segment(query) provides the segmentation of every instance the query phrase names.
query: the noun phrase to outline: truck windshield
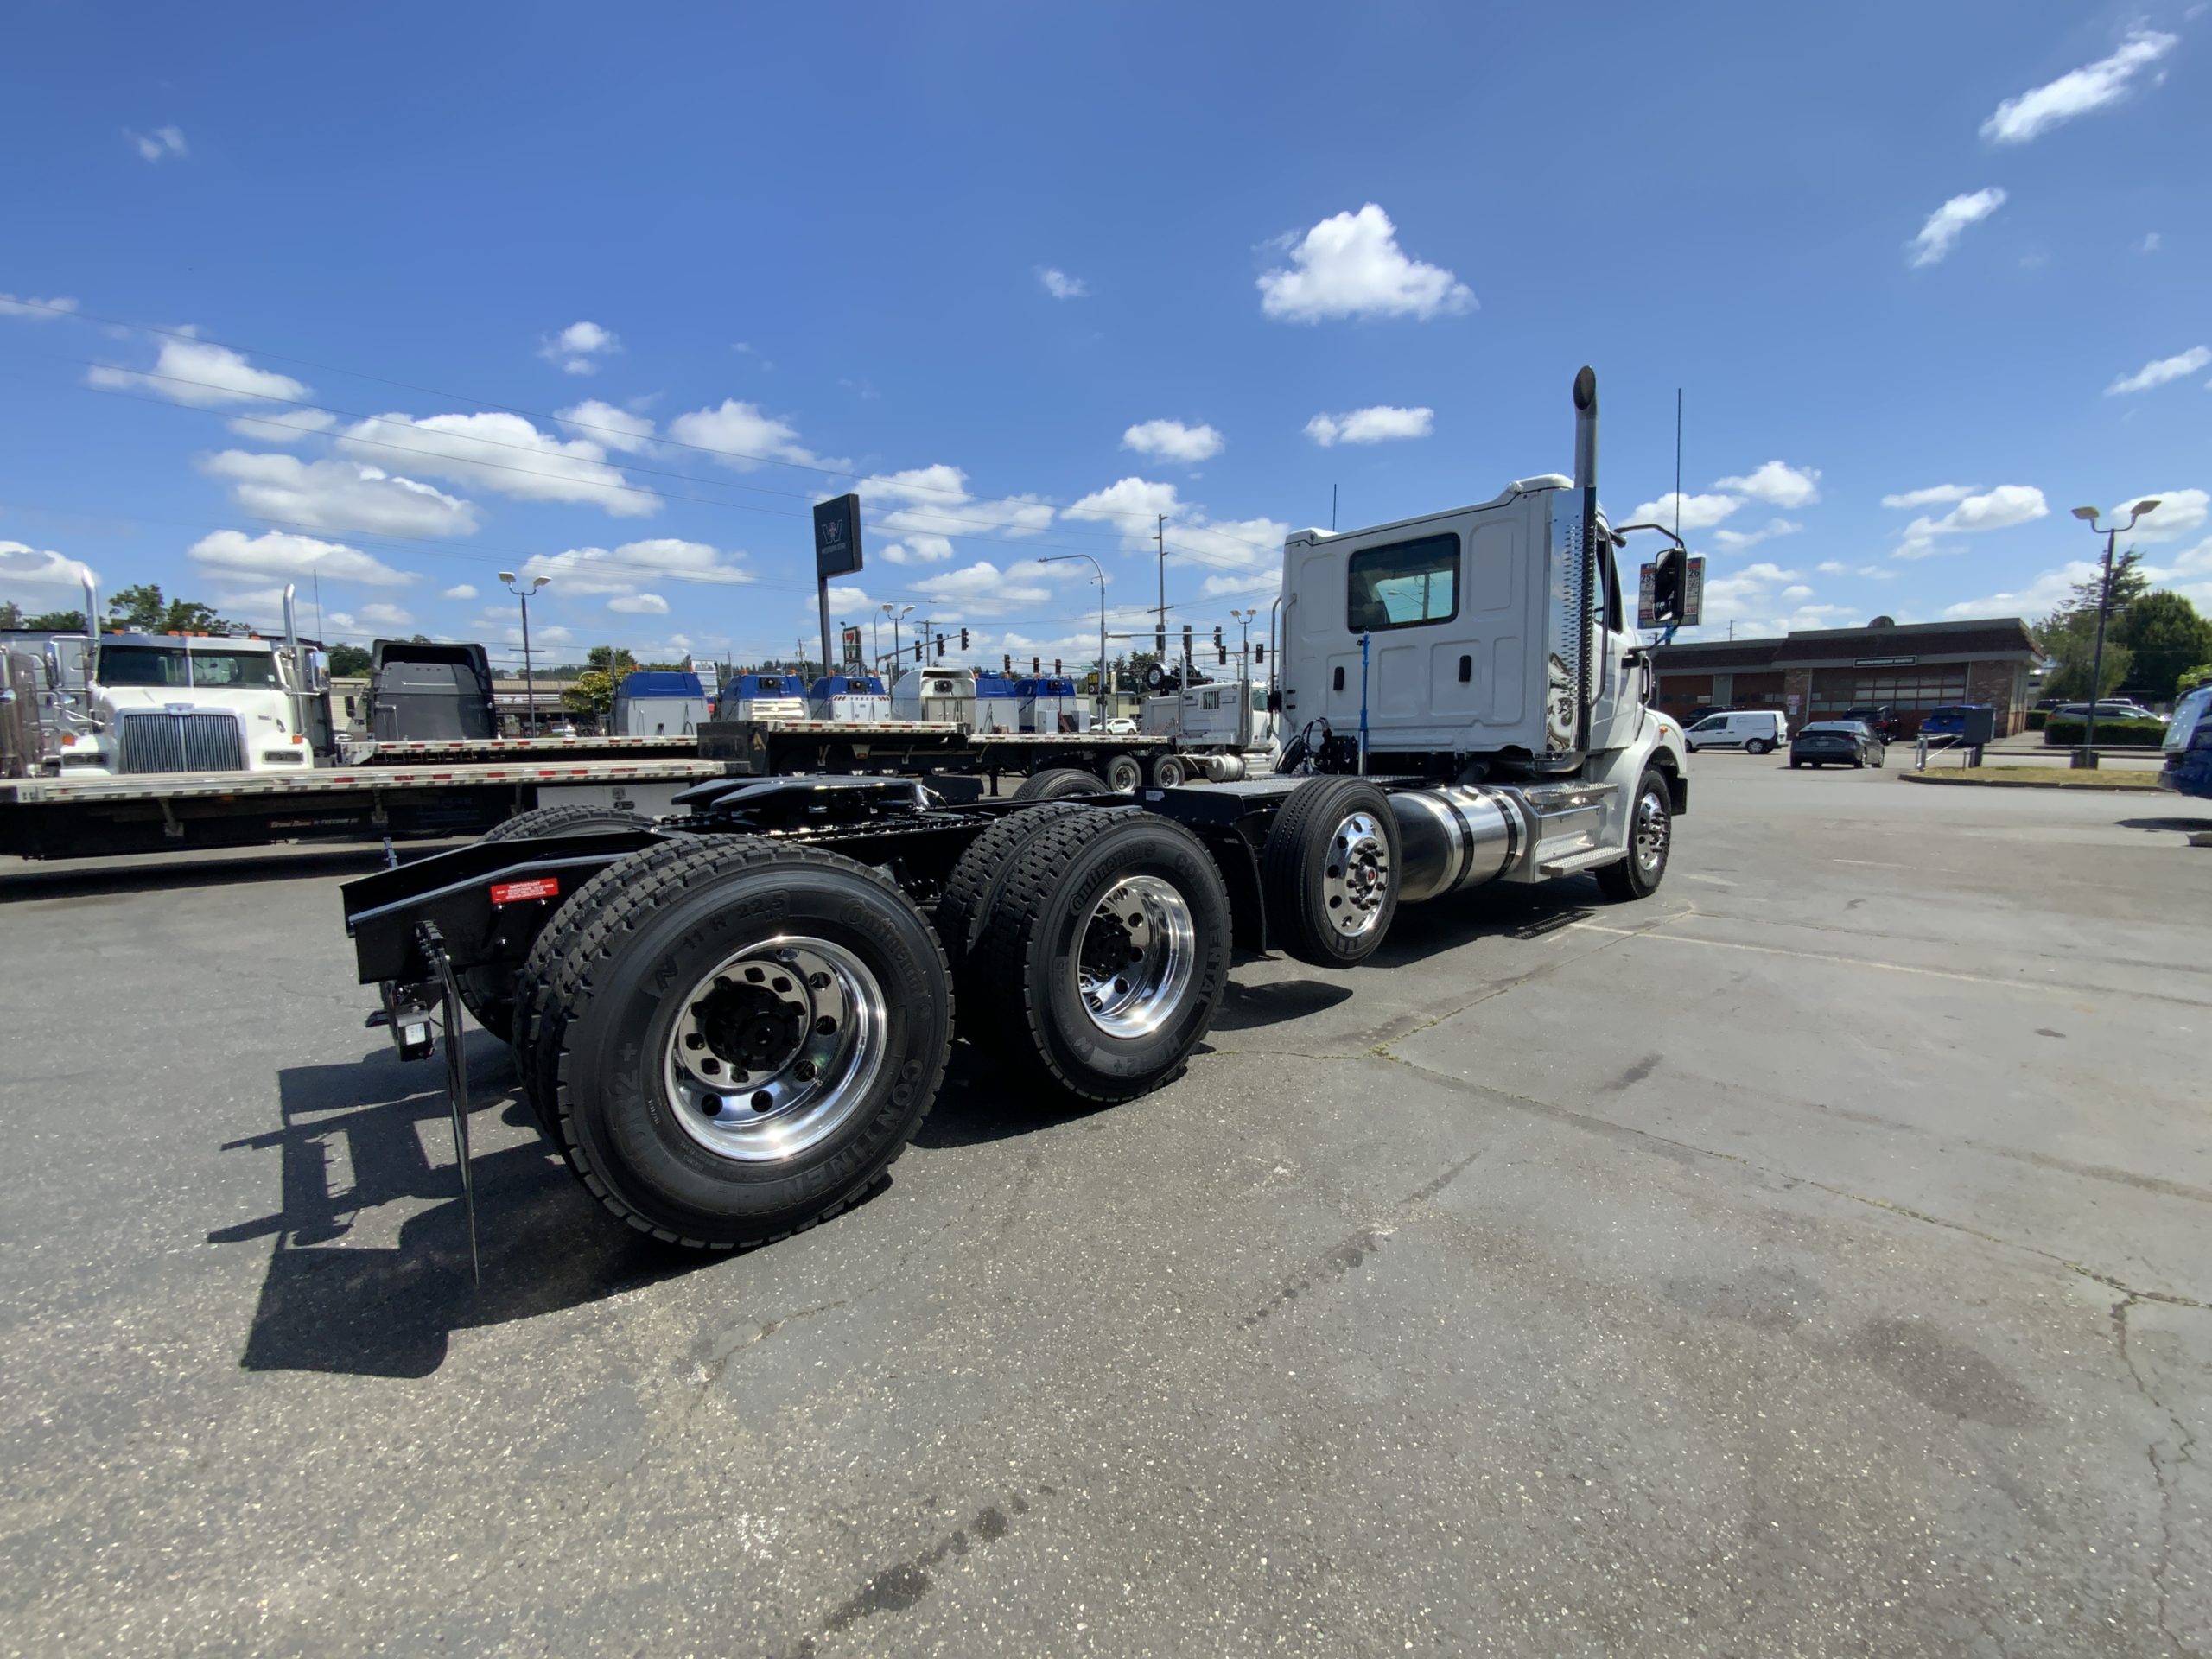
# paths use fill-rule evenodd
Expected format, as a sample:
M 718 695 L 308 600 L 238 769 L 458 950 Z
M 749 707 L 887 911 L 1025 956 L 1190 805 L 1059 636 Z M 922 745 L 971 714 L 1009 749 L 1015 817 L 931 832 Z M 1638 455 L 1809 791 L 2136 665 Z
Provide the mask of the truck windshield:
M 190 683 L 185 652 L 180 648 L 105 645 L 99 652 L 97 673 L 99 683 L 113 685 L 147 686 L 182 686 Z
M 1352 632 L 1370 632 L 1451 620 L 1456 613 L 1456 578 L 1460 539 L 1454 532 L 1357 550 L 1348 560 L 1348 626 Z
M 256 687 L 279 688 L 281 684 L 273 652 L 194 650 L 189 653 L 193 684 L 202 687 Z

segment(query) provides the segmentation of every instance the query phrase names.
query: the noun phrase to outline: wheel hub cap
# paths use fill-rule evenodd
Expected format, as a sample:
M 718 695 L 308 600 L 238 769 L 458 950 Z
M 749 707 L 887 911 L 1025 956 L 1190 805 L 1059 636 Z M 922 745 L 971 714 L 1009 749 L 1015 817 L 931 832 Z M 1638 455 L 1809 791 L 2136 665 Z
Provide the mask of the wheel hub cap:
M 1669 834 L 1669 819 L 1665 804 L 1656 791 L 1646 791 L 1638 802 L 1636 833 L 1636 855 L 1640 868 L 1647 874 L 1656 871 L 1665 858 Z
M 1167 880 L 1152 875 L 1132 875 L 1117 881 L 1103 894 L 1085 920 L 1077 944 L 1077 976 L 1080 998 L 1093 1023 L 1107 1034 L 1125 1039 L 1143 1036 L 1159 1029 L 1172 1016 L 1195 971 L 1195 925 L 1184 895 Z
M 880 985 L 865 963 L 842 945 L 822 939 L 782 937 L 754 944 L 727 958 L 690 988 L 677 1008 L 664 1045 L 663 1078 L 677 1122 L 694 1141 L 719 1156 L 743 1162 L 773 1161 L 799 1154 L 832 1135 L 859 1111 L 885 1062 L 887 1005 Z
M 1341 821 L 1332 838 L 1322 876 L 1322 895 L 1329 922 L 1338 932 L 1350 938 L 1363 936 L 1377 924 L 1384 899 L 1389 890 L 1390 863 L 1388 841 L 1374 816 L 1357 811 Z

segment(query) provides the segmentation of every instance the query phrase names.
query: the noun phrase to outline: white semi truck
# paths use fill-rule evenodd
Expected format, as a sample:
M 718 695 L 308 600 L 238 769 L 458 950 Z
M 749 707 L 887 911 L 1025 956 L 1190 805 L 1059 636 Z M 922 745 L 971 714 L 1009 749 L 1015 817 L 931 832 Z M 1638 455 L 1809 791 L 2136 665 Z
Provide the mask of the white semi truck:
M 778 1237 L 853 1203 L 899 1153 L 931 1109 L 956 1034 L 988 1048 L 1015 1086 L 1116 1103 L 1175 1077 L 1215 1016 L 1236 949 L 1282 951 L 1327 969 L 1366 963 L 1385 942 L 1398 907 L 1483 885 L 1587 875 L 1612 899 L 1638 899 L 1660 886 L 1688 794 L 1681 728 L 1649 705 L 1653 678 L 1623 603 L 1617 533 L 1598 512 L 1596 379 L 1586 368 L 1575 378 L 1576 475 L 1524 477 L 1479 505 L 1349 532 L 1301 531 L 1286 544 L 1280 709 L 1291 732 L 1281 777 L 1038 801 L 982 799 L 972 779 L 831 775 L 718 779 L 685 791 L 677 817 L 561 811 L 512 821 L 487 840 L 348 883 L 343 902 L 361 982 L 381 987 L 381 1009 L 404 1057 L 429 1054 L 442 1031 L 467 1192 L 462 1006 L 516 1049 L 523 1090 L 541 1128 L 596 1202 L 632 1227 L 676 1244 L 716 1250 Z M 1679 613 L 1680 543 L 1657 556 L 1655 601 L 1662 622 Z

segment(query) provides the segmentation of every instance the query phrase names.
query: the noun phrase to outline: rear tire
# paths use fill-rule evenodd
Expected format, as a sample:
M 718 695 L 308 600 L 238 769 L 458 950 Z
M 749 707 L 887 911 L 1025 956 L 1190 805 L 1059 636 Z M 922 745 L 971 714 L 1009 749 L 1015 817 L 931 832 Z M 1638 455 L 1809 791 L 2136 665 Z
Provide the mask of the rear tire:
M 1004 1034 L 995 1050 L 1015 1071 L 1086 1099 L 1116 1103 L 1143 1094 L 1177 1076 L 1209 1027 L 1224 985 L 1230 957 L 1230 910 L 1225 885 L 1205 846 L 1179 823 L 1134 808 L 1084 810 L 1047 826 L 1015 856 L 975 950 L 973 979 Z
M 1109 790 L 1114 793 L 1133 794 L 1143 785 L 1144 768 L 1134 753 L 1118 753 L 1108 758 L 1102 768 L 1102 774 Z
M 946 961 L 927 922 L 889 878 L 836 854 L 750 837 L 707 837 L 654 868 L 635 866 L 571 943 L 543 1024 L 557 1082 L 551 1116 L 572 1168 L 601 1204 L 635 1230 L 690 1249 L 723 1249 L 771 1241 L 830 1217 L 862 1197 L 925 1120 L 944 1073 L 951 1033 L 951 990 Z
M 1652 766 L 1644 771 L 1630 808 L 1628 855 L 1619 862 L 1604 867 L 1594 873 L 1601 889 L 1609 899 L 1624 902 L 1646 898 L 1657 890 L 1665 874 L 1671 847 L 1672 793 L 1667 774 L 1659 768 Z
M 1097 776 L 1084 769 L 1057 766 L 1031 774 L 1018 786 L 1011 798 L 1024 801 L 1045 801 L 1109 793 L 1109 785 Z
M 1763 755 L 1773 750 L 1774 745 L 1768 741 L 1753 739 L 1747 741 L 1745 745 L 1746 752 L 1753 755 Z
M 1074 817 L 1100 810 L 1068 800 L 1043 802 L 1001 817 L 971 842 L 950 873 L 937 908 L 936 927 L 953 973 L 960 1034 L 972 1043 L 984 1045 L 997 1041 L 1001 1029 L 994 1001 L 977 981 L 975 952 L 1018 855 L 1036 836 Z
M 1171 753 L 1154 756 L 1147 765 L 1147 780 L 1153 788 L 1169 789 L 1181 786 L 1189 780 L 1189 766 L 1182 756 Z
M 1261 858 L 1262 887 L 1268 896 L 1271 935 L 1290 956 L 1317 967 L 1335 968 L 1355 966 L 1378 949 L 1394 917 L 1399 887 L 1400 843 L 1396 821 L 1385 791 L 1363 778 L 1324 775 L 1308 779 L 1293 791 L 1271 825 Z
M 643 815 L 607 806 L 576 804 L 540 807 L 504 820 L 480 838 L 480 842 L 537 838 L 563 838 L 613 830 L 650 827 L 652 820 Z M 503 1041 L 512 1041 L 518 1001 L 516 972 L 491 966 L 467 969 L 456 977 L 462 1003 L 484 1030 Z

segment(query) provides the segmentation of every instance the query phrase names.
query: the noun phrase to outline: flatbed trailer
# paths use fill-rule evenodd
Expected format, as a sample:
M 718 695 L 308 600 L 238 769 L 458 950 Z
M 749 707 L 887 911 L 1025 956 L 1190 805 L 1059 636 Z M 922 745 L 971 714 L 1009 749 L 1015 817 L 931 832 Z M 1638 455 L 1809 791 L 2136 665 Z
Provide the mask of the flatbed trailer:
M 1174 788 L 1201 775 L 1202 768 L 1192 753 L 1167 734 L 1116 734 L 1099 731 L 1039 734 L 983 731 L 948 721 L 894 721 L 850 722 L 770 717 L 702 723 L 697 733 L 701 757 L 724 760 L 742 774 L 763 777 L 823 773 L 879 772 L 1027 777 L 1050 770 L 1075 769 L 1092 773 L 1113 791 L 1127 793 L 1144 785 Z
M 237 772 L 47 777 L 0 780 L 0 854 L 41 859 L 238 847 L 294 840 L 365 841 L 480 835 L 517 813 L 542 805 L 586 804 L 624 811 L 658 812 L 684 787 L 728 775 L 728 764 L 690 756 L 639 755 L 617 759 L 531 760 L 469 763 L 359 766 L 289 773 Z
M 626 758 L 643 755 L 694 756 L 699 753 L 696 734 L 670 735 L 597 735 L 475 739 L 369 740 L 341 746 L 345 764 L 350 766 L 414 766 L 431 762 L 487 762 L 540 758 Z

